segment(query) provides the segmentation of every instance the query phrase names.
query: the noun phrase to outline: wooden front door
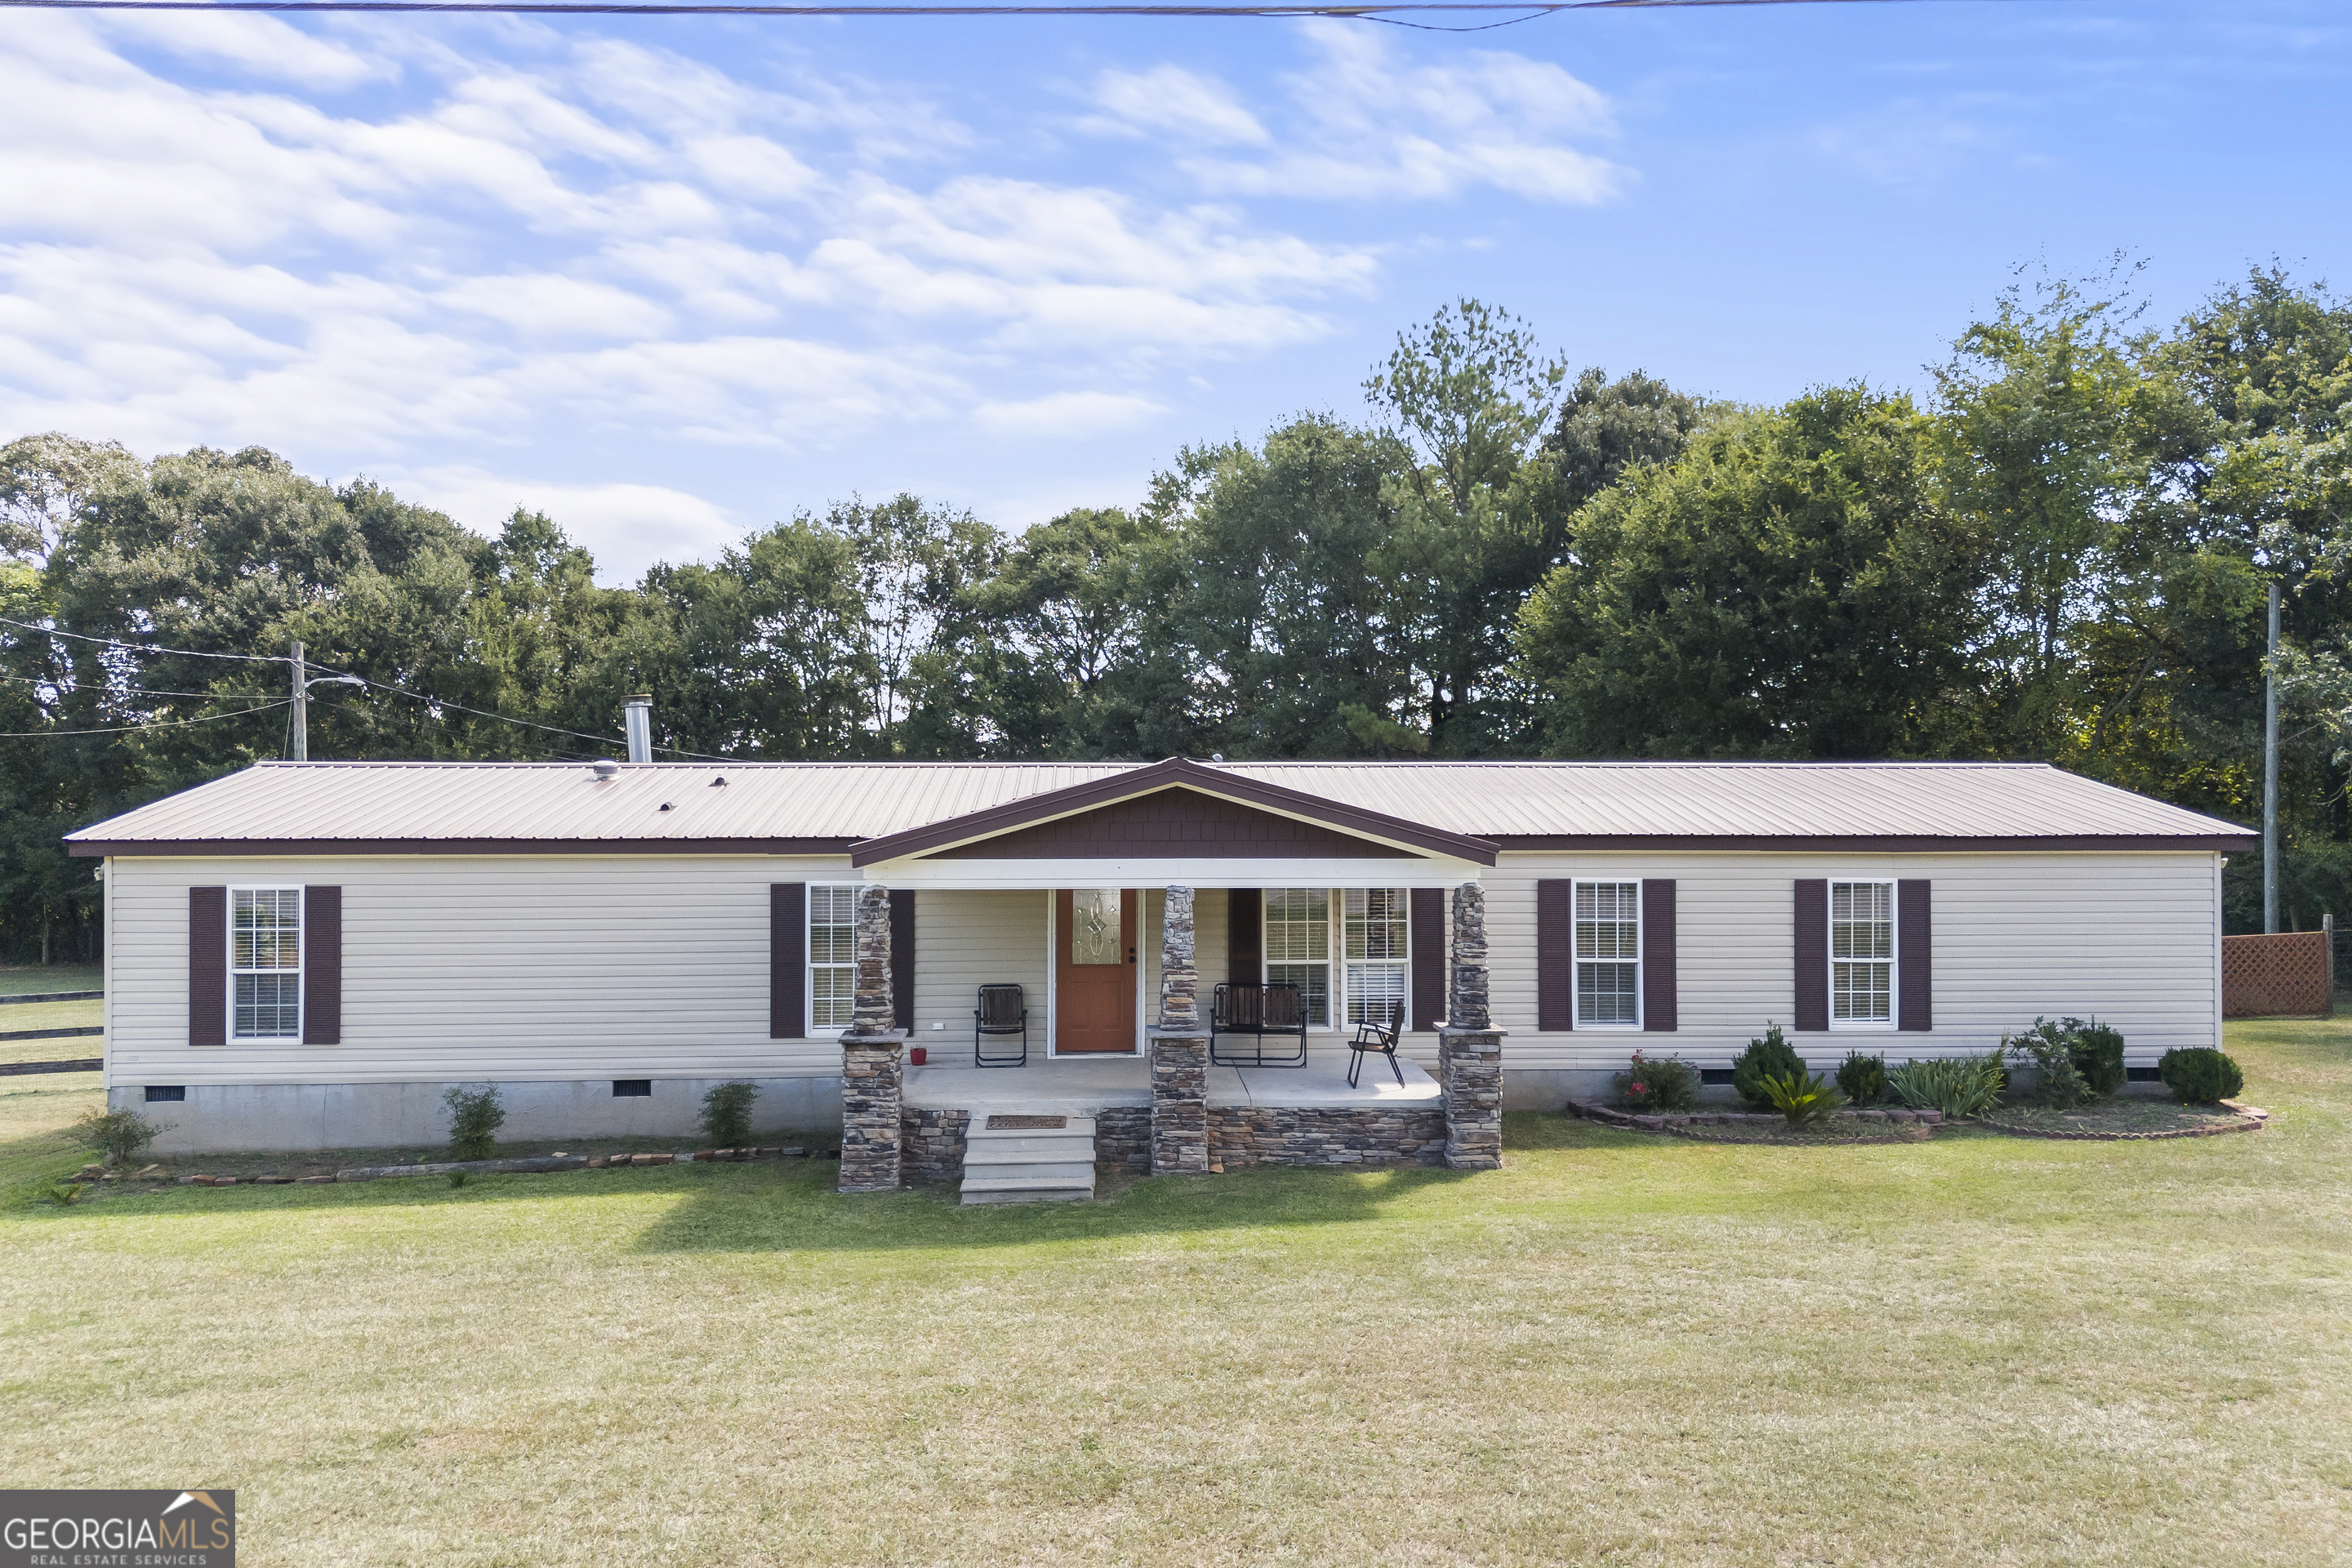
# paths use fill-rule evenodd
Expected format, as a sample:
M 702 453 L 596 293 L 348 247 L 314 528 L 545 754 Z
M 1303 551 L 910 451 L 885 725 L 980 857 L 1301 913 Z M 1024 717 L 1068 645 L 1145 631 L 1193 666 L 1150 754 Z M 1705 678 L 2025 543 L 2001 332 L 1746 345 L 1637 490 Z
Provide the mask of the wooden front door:
M 1133 889 L 1065 889 L 1055 894 L 1056 938 L 1055 1054 L 1132 1053 L 1136 1047 L 1138 892 Z

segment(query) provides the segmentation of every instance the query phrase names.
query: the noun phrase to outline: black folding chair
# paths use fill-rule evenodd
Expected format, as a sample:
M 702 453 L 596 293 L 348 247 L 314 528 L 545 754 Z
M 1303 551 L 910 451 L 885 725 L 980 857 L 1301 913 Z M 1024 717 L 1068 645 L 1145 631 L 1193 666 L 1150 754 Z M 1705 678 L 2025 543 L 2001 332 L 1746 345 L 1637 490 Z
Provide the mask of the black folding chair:
M 1262 1068 L 1276 1067 L 1294 1068 L 1305 1066 L 1307 1026 L 1300 990 L 1296 985 L 1229 983 L 1217 985 L 1213 993 L 1211 1023 L 1211 1060 L 1217 1065 Z M 1265 1054 L 1265 1039 L 1268 1035 L 1296 1037 L 1297 1050 L 1269 1058 Z M 1219 1041 L 1246 1035 L 1254 1038 L 1253 1055 L 1244 1058 L 1230 1047 L 1220 1048 Z
M 1020 984 L 983 984 L 978 988 L 978 1005 L 974 1011 L 974 1065 L 980 1068 L 1025 1066 L 1028 1051 L 1028 1028 L 1024 992 Z M 1018 1056 L 1002 1052 L 990 1053 L 985 1047 L 991 1037 L 1007 1037 L 1018 1034 L 1021 1043 Z
M 1401 1088 L 1405 1084 L 1396 1058 L 1403 1011 L 1402 1003 L 1367 1004 L 1368 1017 L 1359 1025 L 1357 1035 L 1349 1047 L 1352 1056 L 1347 1079 L 1350 1087 L 1357 1087 L 1363 1060 L 1368 1054 L 1383 1054 Z

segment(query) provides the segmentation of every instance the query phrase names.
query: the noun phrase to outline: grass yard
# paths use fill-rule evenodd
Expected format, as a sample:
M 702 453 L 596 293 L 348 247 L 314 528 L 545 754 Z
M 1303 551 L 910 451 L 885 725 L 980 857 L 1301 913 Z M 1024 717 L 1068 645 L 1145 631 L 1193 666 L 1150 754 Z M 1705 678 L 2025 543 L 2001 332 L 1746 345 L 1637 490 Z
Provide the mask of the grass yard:
M 2352 1559 L 2352 1025 L 2235 1026 L 2249 1100 L 2275 1113 L 2261 1134 L 2161 1142 L 2058 1143 L 1961 1132 L 1922 1143 L 1834 1148 L 1740 1147 L 1629 1134 L 1546 1116 L 1514 1116 L 1504 1173 L 1257 1173 L 1131 1184 L 1092 1206 L 962 1211 L 929 1194 L 845 1200 L 824 1190 L 834 1167 L 804 1162 L 310 1188 L 175 1189 L 58 1211 L 28 1201 L 30 1183 L 80 1163 L 55 1130 L 97 1100 L 93 1076 L 0 1079 L 0 1466 L 14 1486 L 235 1486 L 251 1564 L 1331 1563 L 2320 1564 Z

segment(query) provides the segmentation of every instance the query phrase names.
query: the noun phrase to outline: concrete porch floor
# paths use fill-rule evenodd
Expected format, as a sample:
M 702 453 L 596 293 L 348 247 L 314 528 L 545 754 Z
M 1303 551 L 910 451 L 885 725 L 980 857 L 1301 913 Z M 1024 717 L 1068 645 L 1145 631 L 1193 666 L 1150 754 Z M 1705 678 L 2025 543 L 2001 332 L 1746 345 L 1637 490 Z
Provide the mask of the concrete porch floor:
M 932 1065 L 907 1068 L 901 1104 L 914 1110 L 1087 1114 L 1114 1106 L 1150 1107 L 1151 1100 L 1147 1063 L 1138 1057 L 1083 1059 L 1034 1058 L 1026 1067 L 982 1069 L 967 1066 Z M 1347 1054 L 1312 1056 L 1302 1068 L 1247 1068 L 1211 1066 L 1206 1076 L 1207 1103 L 1213 1108 L 1362 1109 L 1434 1107 L 1443 1100 L 1437 1081 L 1411 1061 L 1398 1058 L 1406 1082 L 1401 1087 L 1379 1058 L 1365 1061 L 1357 1088 L 1347 1084 Z

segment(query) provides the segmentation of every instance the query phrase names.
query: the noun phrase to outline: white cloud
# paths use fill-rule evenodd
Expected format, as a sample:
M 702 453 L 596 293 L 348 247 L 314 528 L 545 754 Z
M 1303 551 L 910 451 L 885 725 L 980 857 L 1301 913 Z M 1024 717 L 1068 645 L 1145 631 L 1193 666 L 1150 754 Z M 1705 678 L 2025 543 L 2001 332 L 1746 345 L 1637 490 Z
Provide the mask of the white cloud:
M 1272 140 L 1267 131 L 1224 84 L 1165 63 L 1142 73 L 1107 69 L 1097 78 L 1093 97 L 1108 118 L 1088 121 L 1091 127 L 1136 135 L 1146 130 L 1164 132 L 1212 145 L 1234 144 L 1265 145 Z
M 1096 84 L 1095 101 L 1116 128 L 1128 134 L 1160 133 L 1177 148 L 1177 163 L 1207 185 L 1226 193 L 1340 200 L 1449 197 L 1485 185 L 1536 201 L 1575 205 L 1607 201 L 1624 185 L 1628 171 L 1572 143 L 1611 134 L 1614 120 L 1606 97 L 1558 66 L 1507 52 L 1475 51 L 1458 65 L 1420 65 L 1370 34 L 1320 26 L 1303 35 L 1321 57 L 1312 69 L 1283 78 L 1287 98 L 1269 131 L 1223 85 L 1168 67 L 1142 74 L 1105 72 Z M 1240 143 L 1266 148 L 1260 154 L 1208 155 L 1192 148 Z
M 598 580 L 609 584 L 634 582 L 654 563 L 710 557 L 740 537 L 743 526 L 709 500 L 674 489 L 630 483 L 586 484 L 514 479 L 462 468 L 398 475 L 392 485 L 404 498 L 443 511 L 476 531 L 494 536 L 517 509 L 543 512 L 557 521 L 572 542 L 589 549 L 596 559 Z
M 1082 437 L 1137 426 L 1165 410 L 1163 405 L 1144 396 L 1088 391 L 1053 394 L 1024 401 L 983 403 L 972 412 L 973 423 L 984 432 L 996 436 L 1065 439 Z

